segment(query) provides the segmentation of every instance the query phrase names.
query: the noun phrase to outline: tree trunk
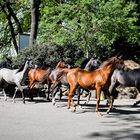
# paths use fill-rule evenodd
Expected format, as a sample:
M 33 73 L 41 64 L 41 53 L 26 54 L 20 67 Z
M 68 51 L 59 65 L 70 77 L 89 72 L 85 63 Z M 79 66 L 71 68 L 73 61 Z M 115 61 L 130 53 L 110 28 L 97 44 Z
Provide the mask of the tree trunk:
M 20 23 L 15 13 L 14 13 L 12 8 L 11 7 L 9 2 L 6 2 L 6 6 L 10 15 L 12 16 L 15 21 L 16 24 L 18 29 L 18 33 L 23 33 L 23 31 Z
M 6 17 L 8 21 L 8 23 L 10 27 L 11 36 L 14 47 L 17 53 L 18 53 L 18 46 L 15 35 L 14 29 L 11 18 L 11 14 L 10 13 L 8 14 L 3 5 L 0 3 L 0 6 L 2 10 L 6 16 Z
M 34 42 L 35 43 L 37 36 L 38 25 L 39 17 L 39 8 L 41 1 L 42 0 L 31 0 L 31 28 L 30 39 L 29 46 L 33 46 Z

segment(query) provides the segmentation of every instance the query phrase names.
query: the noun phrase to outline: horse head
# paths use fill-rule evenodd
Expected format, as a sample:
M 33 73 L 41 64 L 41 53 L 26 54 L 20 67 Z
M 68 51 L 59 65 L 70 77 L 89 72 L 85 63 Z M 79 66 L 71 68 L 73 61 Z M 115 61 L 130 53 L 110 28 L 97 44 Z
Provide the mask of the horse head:
M 33 68 L 33 62 L 31 58 L 30 57 L 26 59 L 25 66 L 27 63 L 28 68 Z
M 62 59 L 63 60 L 60 60 L 56 66 L 56 68 L 70 68 L 70 65 L 68 64 Z
M 86 65 L 84 69 L 90 71 L 94 70 L 100 67 L 101 63 L 101 61 L 97 59 L 93 58 L 91 58 Z
M 122 54 L 121 56 L 117 56 L 113 57 L 115 66 L 115 68 L 121 70 L 121 69 L 125 69 L 125 64 L 123 59 L 122 58 Z

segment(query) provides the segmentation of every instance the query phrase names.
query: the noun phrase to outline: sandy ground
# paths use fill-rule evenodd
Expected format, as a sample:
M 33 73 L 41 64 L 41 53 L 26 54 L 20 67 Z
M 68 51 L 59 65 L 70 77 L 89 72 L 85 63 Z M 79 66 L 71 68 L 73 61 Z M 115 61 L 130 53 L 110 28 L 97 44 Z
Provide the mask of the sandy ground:
M 108 115 L 106 113 L 107 107 L 105 106 L 106 100 L 100 102 L 100 110 L 104 116 L 98 116 L 95 112 L 95 107 L 96 101 L 92 98 L 88 105 L 82 105 L 82 109 L 77 107 L 77 111 L 75 113 L 68 111 L 66 106 L 67 104 L 67 97 L 63 97 L 61 101 L 57 101 L 57 106 L 53 106 L 51 102 L 47 102 L 44 98 L 35 98 L 35 102 L 30 102 L 27 98 L 25 104 L 22 103 L 22 99 L 16 97 L 16 103 L 13 103 L 11 97 L 5 102 L 2 96 L 0 96 L 0 140 L 73 140 L 116 140 L 140 140 L 140 105 L 134 108 L 130 107 L 136 100 L 129 99 L 115 100 L 114 106 L 116 110 Z M 84 104 L 84 99 L 82 99 L 81 104 Z

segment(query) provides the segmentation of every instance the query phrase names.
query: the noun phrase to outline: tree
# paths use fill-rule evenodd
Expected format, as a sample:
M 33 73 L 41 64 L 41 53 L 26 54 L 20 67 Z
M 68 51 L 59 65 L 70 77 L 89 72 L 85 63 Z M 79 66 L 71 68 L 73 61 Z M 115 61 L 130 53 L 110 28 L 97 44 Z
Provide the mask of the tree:
M 68 44 L 66 43 L 71 43 L 82 48 L 86 52 L 92 52 L 98 56 L 102 57 L 106 57 L 105 55 L 109 56 L 110 54 L 114 53 L 115 49 L 113 45 L 115 41 L 122 37 L 128 42 L 134 43 L 139 42 L 139 37 L 138 28 L 136 24 L 138 17 L 136 10 L 136 4 L 132 2 L 126 2 L 123 0 L 112 0 L 108 1 L 104 0 L 78 0 L 74 1 L 71 1 L 56 3 L 56 1 L 51 2 L 47 1 L 48 4 L 42 9 L 42 15 L 40 23 L 40 32 L 39 37 L 42 42 L 46 42 L 55 43 L 61 45 Z
M 27 0 L 19 1 L 14 2 L 16 3 L 11 3 L 11 1 L 4 0 L 0 0 L 0 10 L 1 8 L 0 17 L 1 17 L 0 26 L 1 35 L 0 36 L 1 37 L 0 42 L 0 49 L 6 52 L 7 54 L 7 48 L 10 48 L 11 46 L 11 40 L 13 44 L 17 53 L 18 53 L 19 49 L 19 47 L 17 41 L 17 36 L 19 33 L 23 33 L 23 31 L 25 32 L 29 30 L 29 23 L 30 19 L 28 17 L 31 17 L 27 15 L 29 7 L 25 4 L 28 4 Z M 26 20 L 25 16 L 26 17 L 29 19 Z M 24 19 L 25 17 L 25 20 L 22 19 Z M 26 23 L 25 25 L 23 24 Z
M 39 7 L 41 3 L 41 0 L 31 0 L 31 20 L 32 18 L 31 23 L 31 29 L 30 38 L 30 42 L 29 46 L 33 46 L 34 43 L 37 37 L 38 24 L 39 20 Z

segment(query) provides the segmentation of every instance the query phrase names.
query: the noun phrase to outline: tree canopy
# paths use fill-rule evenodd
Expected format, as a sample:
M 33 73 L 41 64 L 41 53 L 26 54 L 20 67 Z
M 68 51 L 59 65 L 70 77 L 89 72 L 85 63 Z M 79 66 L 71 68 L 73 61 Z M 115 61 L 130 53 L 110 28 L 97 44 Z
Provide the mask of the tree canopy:
M 128 58 L 131 53 L 131 58 L 138 60 L 140 60 L 138 51 L 140 44 L 140 23 L 140 7 L 139 9 L 140 3 L 138 0 L 51 0 L 53 1 L 47 0 L 42 1 L 38 0 L 41 2 L 39 6 L 39 17 L 37 18 L 39 23 L 38 32 L 36 39 L 36 41 L 40 46 L 44 46 L 43 44 L 60 47 L 60 49 L 67 48 L 69 51 L 72 46 L 76 47 L 76 50 L 81 50 L 84 52 L 84 56 L 87 57 L 96 56 L 102 59 L 104 59 L 119 52 L 123 52 Z M 16 1 L 10 5 L 14 15 L 16 16 L 19 22 L 17 22 L 11 13 L 10 18 L 14 31 L 15 36 L 17 41 L 17 34 L 21 31 L 19 28 L 20 26 L 23 32 L 31 32 L 31 3 L 27 0 L 23 0 L 21 1 Z M 11 29 L 7 18 L 9 13 L 8 8 L 4 3 L 5 0 L 0 0 L 0 8 L 2 9 L 3 5 L 6 12 L 5 14 L 3 10 L 1 10 L 0 15 L 1 18 L 0 23 L 0 29 L 1 33 L 0 38 L 0 49 L 5 50 L 6 54 L 9 47 L 10 49 L 12 40 L 11 33 Z M 62 52 L 64 53 L 60 54 L 65 56 L 69 53 Z M 53 55 L 52 57 L 58 57 Z M 16 23 L 20 23 L 20 25 Z

